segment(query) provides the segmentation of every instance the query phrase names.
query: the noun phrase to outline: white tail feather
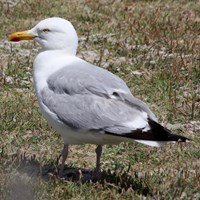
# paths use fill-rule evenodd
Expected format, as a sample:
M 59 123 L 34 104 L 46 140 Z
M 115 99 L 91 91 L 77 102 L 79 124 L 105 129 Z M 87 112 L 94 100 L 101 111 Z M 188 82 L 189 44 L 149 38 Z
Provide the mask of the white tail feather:
M 167 142 L 163 141 L 156 141 L 142 140 L 135 140 L 136 142 L 141 143 L 146 145 L 155 147 L 159 147 L 165 144 Z

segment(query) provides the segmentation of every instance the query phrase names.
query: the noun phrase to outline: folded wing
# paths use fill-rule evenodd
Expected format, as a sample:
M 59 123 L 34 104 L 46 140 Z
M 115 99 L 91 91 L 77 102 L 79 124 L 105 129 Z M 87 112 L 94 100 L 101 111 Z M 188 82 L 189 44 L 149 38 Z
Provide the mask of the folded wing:
M 133 96 L 124 81 L 108 71 L 81 60 L 79 62 L 64 68 L 51 75 L 48 80 L 48 88 L 45 88 L 42 93 L 42 99 L 44 104 L 64 123 L 74 129 L 81 130 L 91 130 L 107 134 L 133 139 L 139 142 L 155 146 L 160 146 L 156 143 L 146 142 L 147 141 L 153 141 L 160 142 L 173 140 L 172 139 L 170 132 L 157 123 L 156 117 L 150 110 L 146 104 Z

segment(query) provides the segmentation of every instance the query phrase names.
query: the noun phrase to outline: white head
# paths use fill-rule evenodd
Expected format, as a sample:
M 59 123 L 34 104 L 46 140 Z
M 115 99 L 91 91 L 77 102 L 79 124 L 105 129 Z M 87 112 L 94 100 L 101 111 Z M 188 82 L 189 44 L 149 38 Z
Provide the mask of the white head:
M 42 51 L 51 50 L 65 50 L 67 53 L 75 55 L 77 50 L 78 44 L 78 37 L 74 28 L 72 24 L 68 21 L 64 19 L 56 17 L 52 17 L 54 18 L 48 18 L 40 22 L 34 27 L 30 30 L 21 32 L 14 33 L 10 35 L 10 40 L 12 41 L 16 41 L 33 39 L 41 45 L 42 49 Z

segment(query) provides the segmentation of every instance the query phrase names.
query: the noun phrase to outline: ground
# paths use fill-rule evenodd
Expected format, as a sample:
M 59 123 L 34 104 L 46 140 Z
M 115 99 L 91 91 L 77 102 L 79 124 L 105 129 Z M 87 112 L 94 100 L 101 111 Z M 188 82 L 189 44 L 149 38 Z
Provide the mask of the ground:
M 196 0 L 190 1 L 186 0 L 176 1 L 169 0 L 163 1 L 134 1 L 126 0 L 122 1 L 94 0 L 66 1 L 62 0 L 54 1 L 46 0 L 42 1 L 36 0 L 10 1 L 0 0 L 0 9 L 0 100 L 0 199 L 112 199 L 200 199 L 200 56 L 200 2 Z M 8 35 L 13 32 L 29 29 L 42 19 L 58 15 L 71 21 L 75 27 L 80 38 L 79 43 L 78 56 L 90 62 L 105 68 L 123 78 L 135 96 L 146 102 L 158 118 L 159 122 L 176 133 L 191 138 L 191 142 L 184 144 L 168 144 L 160 148 L 154 148 L 134 143 L 124 143 L 114 146 L 108 145 L 104 146 L 102 158 L 102 172 L 98 178 L 88 180 L 85 176 L 93 170 L 95 165 L 95 146 L 91 145 L 71 146 L 67 165 L 68 171 L 66 180 L 60 180 L 54 177 L 57 167 L 58 159 L 63 143 L 62 139 L 48 126 L 39 109 L 34 92 L 32 81 L 32 62 L 39 49 L 38 45 L 33 42 L 12 43 L 8 41 Z

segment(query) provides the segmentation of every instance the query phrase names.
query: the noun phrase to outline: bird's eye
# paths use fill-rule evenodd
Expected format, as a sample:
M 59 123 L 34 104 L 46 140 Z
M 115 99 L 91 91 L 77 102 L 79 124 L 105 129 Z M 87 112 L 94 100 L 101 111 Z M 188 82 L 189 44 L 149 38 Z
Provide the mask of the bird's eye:
M 50 32 L 50 30 L 46 28 L 42 30 L 44 33 Z

